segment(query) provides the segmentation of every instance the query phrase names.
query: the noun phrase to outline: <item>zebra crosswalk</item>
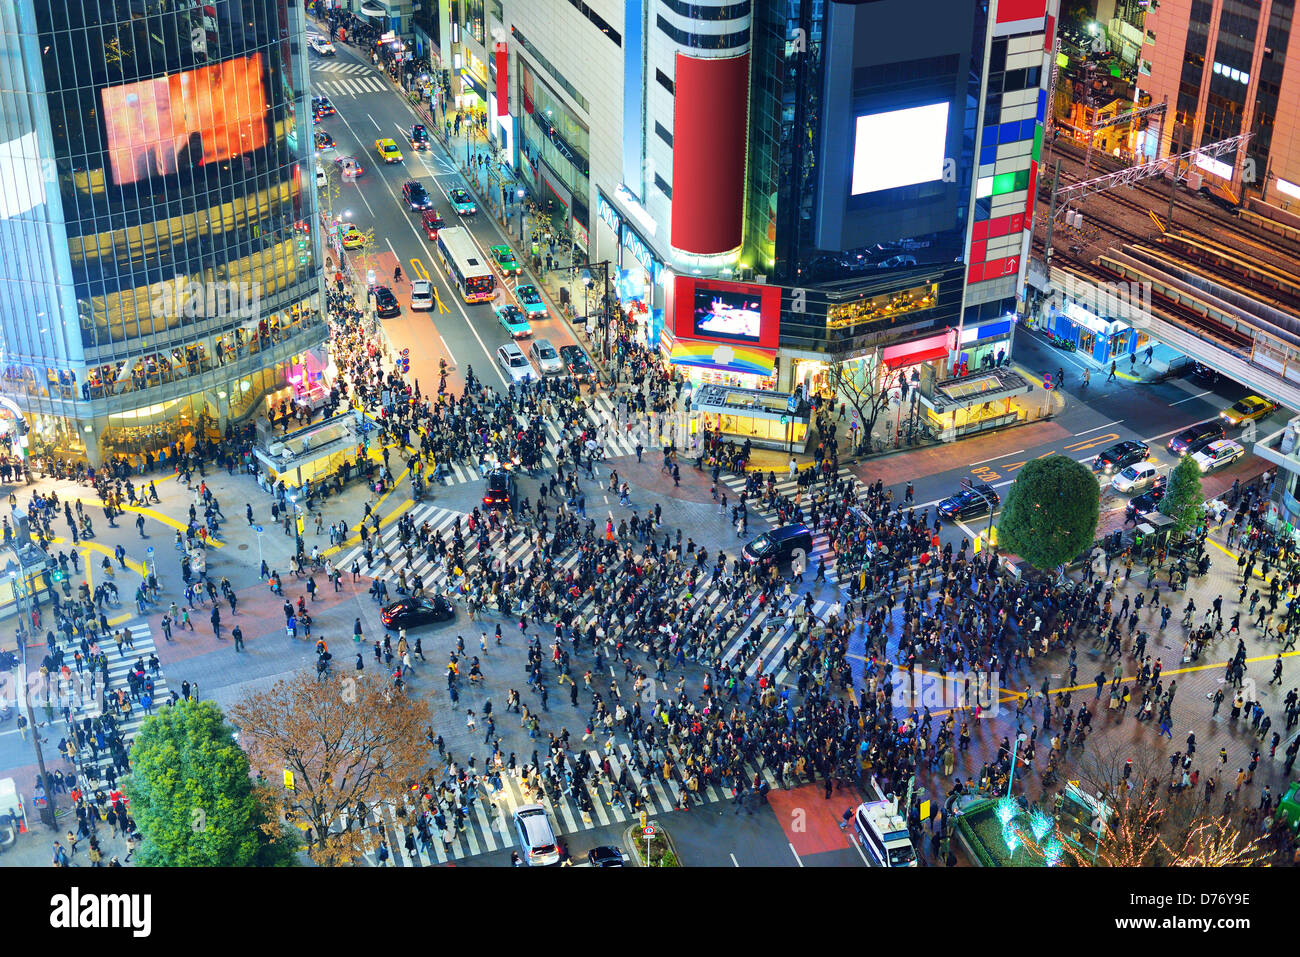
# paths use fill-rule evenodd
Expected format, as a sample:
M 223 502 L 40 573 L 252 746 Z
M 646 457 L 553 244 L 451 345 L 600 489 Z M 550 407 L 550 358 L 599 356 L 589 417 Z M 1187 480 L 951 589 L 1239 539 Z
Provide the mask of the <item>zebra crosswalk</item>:
M 639 441 L 644 447 L 649 445 L 641 426 L 635 423 L 631 429 L 618 425 L 615 405 L 606 393 L 599 393 L 586 399 L 586 417 L 589 425 L 605 430 L 603 442 L 607 458 L 633 455 Z M 457 485 L 482 479 L 476 466 L 460 461 L 444 463 L 441 480 L 442 485 Z M 555 423 L 546 418 L 545 423 L 546 441 L 545 450 L 540 464 L 543 469 L 554 469 L 556 462 L 555 453 L 559 447 L 560 431 Z M 521 426 L 527 426 L 529 417 L 517 414 L 516 418 Z
M 778 684 L 789 680 L 792 664 L 785 655 L 794 653 L 797 643 L 796 621 L 784 614 L 773 615 L 773 607 L 739 597 L 711 575 L 697 583 L 693 591 L 682 585 L 669 598 L 687 604 L 692 613 L 703 607 L 706 621 L 716 623 L 730 612 L 737 629 L 717 651 L 724 662 L 755 676 L 759 671 L 774 672 Z M 444 591 L 449 583 L 447 566 L 440 560 L 433 560 L 414 538 L 410 542 L 410 559 L 394 524 L 382 529 L 370 542 L 373 564 L 366 562 L 364 547 L 358 545 L 343 554 L 337 566 L 346 573 L 356 563 L 362 572 L 387 581 L 395 581 L 403 568 L 409 578 L 419 574 L 427 591 Z M 417 529 L 427 522 L 431 530 L 448 539 L 456 523 L 465 521 L 466 514 L 424 503 L 411 510 L 410 517 Z M 493 551 L 509 567 L 529 558 L 534 548 L 526 534 L 516 533 L 510 542 L 502 544 L 499 532 L 494 536 Z M 557 560 L 557 576 L 577 567 L 581 555 L 573 551 Z M 593 613 L 595 598 L 589 594 L 581 598 L 575 611 L 584 618 Z M 812 614 L 823 618 L 829 605 L 821 600 L 812 605 Z M 756 643 L 759 635 L 767 636 L 760 648 Z
M 315 83 L 319 93 L 336 96 L 341 95 L 351 95 L 386 92 L 392 88 L 376 76 L 363 77 L 347 78 L 332 80 L 319 80 Z
M 128 685 L 127 676 L 137 658 L 147 662 L 156 651 L 151 628 L 147 622 L 139 622 L 126 628 L 132 641 L 123 644 L 120 654 L 108 641 L 108 682 L 109 696 L 118 688 L 126 689 Z M 139 702 L 132 701 L 131 716 L 123 721 L 119 721 L 124 745 L 129 750 L 134 737 L 149 716 Z M 164 673 L 153 675 L 154 687 L 152 697 L 154 713 L 169 700 L 170 694 Z M 88 752 L 83 752 L 82 769 L 94 768 L 100 775 L 112 760 L 111 751 L 101 750 L 97 758 L 92 758 Z M 75 714 L 77 720 L 98 717 L 101 713 L 97 696 L 91 696 Z
M 364 64 L 333 60 L 316 59 L 311 67 L 315 71 L 338 74 L 361 75 L 374 75 L 375 71 L 372 67 Z
M 431 840 L 425 846 L 418 838 L 419 805 L 409 797 L 402 802 L 400 815 L 398 802 L 386 802 L 370 810 L 363 825 L 372 833 L 371 844 L 376 846 L 381 836 L 390 848 L 390 866 L 411 867 L 441 865 L 487 853 L 517 849 L 512 813 L 522 805 L 541 803 L 546 809 L 557 834 L 563 836 L 598 827 L 631 822 L 640 814 L 625 803 L 614 805 L 612 784 L 588 779 L 592 810 L 585 816 L 574 797 L 565 792 L 557 802 L 551 795 L 527 796 L 522 792 L 521 783 L 505 769 L 501 769 L 502 788 L 494 794 L 483 784 L 455 834 L 440 835 L 430 819 Z M 616 780 L 624 767 L 638 792 L 645 786 L 644 806 L 651 817 L 672 811 L 680 802 L 684 784 L 675 777 L 646 777 L 637 768 L 629 744 L 617 744 L 609 757 L 613 776 Z M 692 802 L 716 803 L 733 797 L 728 789 L 702 782 Z M 773 788 L 780 784 L 770 770 L 747 763 L 747 781 L 757 773 Z M 595 748 L 587 750 L 595 766 L 599 768 L 605 753 Z M 363 855 L 368 865 L 379 866 L 374 847 Z M 406 850 L 407 832 L 413 832 L 414 855 Z
M 829 536 L 818 531 L 814 533 L 813 549 L 808 559 L 806 573 L 814 573 L 820 561 L 825 560 L 827 581 L 836 586 L 839 580 L 836 571 L 836 556 L 831 547 Z M 793 499 L 799 489 L 796 478 L 789 476 L 788 472 L 782 472 L 776 482 L 776 489 L 779 495 Z M 722 482 L 738 496 L 745 490 L 746 475 L 728 474 L 718 476 Z M 844 465 L 836 474 L 836 480 L 848 480 L 860 495 L 865 494 L 867 488 L 856 475 Z M 776 514 L 765 509 L 751 510 L 751 516 L 757 514 L 775 526 L 777 520 Z

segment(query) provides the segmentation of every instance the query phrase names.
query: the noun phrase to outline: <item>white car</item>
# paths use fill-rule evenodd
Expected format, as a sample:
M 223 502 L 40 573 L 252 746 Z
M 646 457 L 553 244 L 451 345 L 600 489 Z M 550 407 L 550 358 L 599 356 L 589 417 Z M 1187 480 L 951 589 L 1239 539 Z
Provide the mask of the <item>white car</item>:
M 434 304 L 433 289 L 432 284 L 429 280 L 413 279 L 411 283 L 411 291 L 410 306 L 412 310 L 431 310 Z
M 327 176 L 323 168 L 318 164 L 316 167 L 316 184 L 318 188 L 325 188 L 328 184 Z
M 1227 465 L 1246 454 L 1245 448 L 1235 441 L 1226 439 L 1212 443 L 1202 450 L 1193 454 L 1192 458 L 1204 474 Z
M 529 357 L 543 376 L 552 375 L 563 375 L 566 371 L 566 366 L 553 344 L 547 339 L 537 339 L 530 345 Z
M 1147 462 L 1140 462 L 1127 467 L 1113 477 L 1111 484 L 1116 491 L 1123 493 L 1132 494 L 1149 487 L 1154 483 L 1158 474 L 1157 466 Z
M 336 54 L 336 50 L 334 45 L 329 39 L 319 36 L 315 36 L 310 39 L 311 48 L 319 55 L 323 56 Z
M 499 347 L 497 354 L 497 364 L 512 382 L 526 382 L 534 378 L 534 371 L 521 349 L 512 342 Z

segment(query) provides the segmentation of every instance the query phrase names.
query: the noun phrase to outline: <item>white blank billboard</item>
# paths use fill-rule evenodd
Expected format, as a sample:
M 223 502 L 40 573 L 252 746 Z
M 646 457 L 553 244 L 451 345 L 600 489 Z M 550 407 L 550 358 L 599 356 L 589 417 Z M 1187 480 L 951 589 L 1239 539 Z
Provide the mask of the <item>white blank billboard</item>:
M 857 117 L 850 193 L 855 195 L 938 180 L 943 177 L 949 103 L 939 103 Z

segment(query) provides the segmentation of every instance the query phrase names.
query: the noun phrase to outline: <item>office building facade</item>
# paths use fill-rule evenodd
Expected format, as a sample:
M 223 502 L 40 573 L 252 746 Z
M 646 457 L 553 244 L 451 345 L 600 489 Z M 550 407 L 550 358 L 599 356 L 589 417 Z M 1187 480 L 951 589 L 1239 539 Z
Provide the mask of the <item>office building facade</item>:
M 145 15 L 129 0 L 19 0 L 0 11 L 0 30 L 6 35 L 0 80 L 0 238 L 7 252 L 0 264 L 0 389 L 25 420 L 26 430 L 9 420 L 10 441 L 23 453 L 102 462 L 109 454 L 133 457 L 220 436 L 225 426 L 257 412 L 265 398 L 289 397 L 311 386 L 324 369 L 327 330 L 321 318 L 322 253 L 311 176 L 311 125 L 302 0 L 216 0 L 165 4 Z

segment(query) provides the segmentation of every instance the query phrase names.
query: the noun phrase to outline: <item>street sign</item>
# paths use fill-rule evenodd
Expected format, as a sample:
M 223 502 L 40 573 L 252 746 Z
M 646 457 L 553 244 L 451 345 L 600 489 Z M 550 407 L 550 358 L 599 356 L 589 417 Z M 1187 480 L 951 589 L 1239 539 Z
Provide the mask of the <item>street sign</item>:
M 295 790 L 295 782 L 293 773 L 291 770 L 286 768 L 283 773 L 284 777 L 284 789 L 291 791 Z
M 255 527 L 255 532 L 259 534 L 263 533 L 263 527 L 259 525 L 253 527 Z
M 787 411 L 793 413 L 797 412 L 799 404 L 799 398 L 798 394 L 792 393 L 787 397 Z
M 643 835 L 648 838 L 655 836 L 656 830 L 654 826 L 648 826 L 643 829 Z

